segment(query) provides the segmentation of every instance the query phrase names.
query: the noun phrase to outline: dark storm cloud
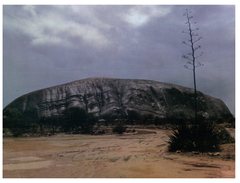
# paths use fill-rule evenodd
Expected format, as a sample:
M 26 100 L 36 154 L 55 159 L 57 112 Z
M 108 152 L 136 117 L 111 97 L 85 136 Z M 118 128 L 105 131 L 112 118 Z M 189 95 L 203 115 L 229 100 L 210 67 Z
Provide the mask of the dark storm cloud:
M 181 43 L 185 35 L 181 33 L 185 28 L 183 13 L 186 7 L 191 9 L 200 29 L 200 33 L 204 38 L 201 42 L 204 53 L 200 60 L 205 66 L 197 69 L 197 79 L 198 89 L 210 95 L 221 98 L 229 107 L 234 114 L 234 63 L 235 21 L 234 6 L 3 6 L 3 27 L 4 35 L 3 39 L 4 69 L 4 106 L 19 96 L 31 91 L 42 88 L 88 77 L 110 77 L 127 78 L 150 79 L 192 87 L 192 73 L 183 67 L 185 61 L 180 57 L 188 50 Z

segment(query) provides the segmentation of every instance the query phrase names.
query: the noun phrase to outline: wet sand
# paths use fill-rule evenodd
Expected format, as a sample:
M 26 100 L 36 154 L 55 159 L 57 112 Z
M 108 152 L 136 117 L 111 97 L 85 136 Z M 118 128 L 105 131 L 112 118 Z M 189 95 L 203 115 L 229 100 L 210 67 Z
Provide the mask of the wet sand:
M 222 146 L 223 151 L 218 156 L 210 156 L 207 154 L 181 153 L 171 153 L 167 152 L 167 145 L 169 130 L 149 130 L 139 129 L 137 134 L 111 135 L 91 136 L 93 135 L 67 135 L 61 134 L 49 137 L 36 137 L 14 138 L 3 138 L 3 174 L 4 178 L 20 177 L 25 178 L 31 177 L 38 178 L 59 178 L 63 177 L 72 178 L 83 178 L 87 177 L 92 178 L 217 178 L 226 177 L 235 178 L 235 161 L 230 157 L 234 157 L 234 144 L 227 144 Z

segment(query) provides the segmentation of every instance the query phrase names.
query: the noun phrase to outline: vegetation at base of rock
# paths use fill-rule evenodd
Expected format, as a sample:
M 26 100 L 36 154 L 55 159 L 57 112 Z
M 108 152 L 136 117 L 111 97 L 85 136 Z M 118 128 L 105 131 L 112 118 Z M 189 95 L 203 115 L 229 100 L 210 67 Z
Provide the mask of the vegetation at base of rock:
M 36 133 L 37 128 L 38 124 L 36 122 L 32 122 L 35 121 L 34 116 L 35 118 L 35 113 L 30 112 L 32 111 L 27 111 L 24 113 L 23 113 L 16 109 L 10 109 L 4 113 L 8 116 L 7 117 L 3 117 L 3 127 L 4 131 L 2 132 L 10 134 L 16 137 L 26 133 Z
M 4 118 L 3 128 L 6 135 L 11 135 L 17 137 L 26 134 L 30 135 L 35 134 L 43 135 L 50 134 L 54 134 L 59 132 L 72 133 L 76 134 L 80 133 L 85 134 L 89 134 L 93 133 L 93 128 L 96 122 L 96 120 L 93 116 L 82 109 L 73 107 L 66 110 L 62 116 L 54 116 L 41 118 L 38 120 L 35 115 L 26 115 L 15 109 L 6 112 L 8 117 Z
M 122 134 L 126 131 L 126 125 L 125 127 L 122 123 L 118 123 L 113 129 L 113 133 Z
M 76 107 L 74 108 L 70 108 L 64 112 L 66 113 L 63 116 L 63 124 L 61 125 L 64 131 L 67 132 L 81 133 L 86 134 L 90 134 L 93 132 L 93 128 L 95 123 L 96 122 L 94 117 L 90 114 L 89 114 L 84 110 Z
M 217 137 L 220 143 L 221 144 L 234 143 L 235 141 L 235 140 L 230 134 L 223 126 L 217 125 L 216 125 L 214 129 L 214 130 L 217 135 Z
M 211 151 L 219 151 L 219 145 L 220 143 L 217 134 L 214 130 L 214 128 L 213 124 L 203 122 L 200 124 L 192 124 L 183 123 L 177 127 L 177 128 L 170 137 L 169 144 L 169 151 L 175 151 L 173 152 L 180 150 L 185 152 L 194 151 L 206 152 Z
M 220 144 L 228 143 L 232 143 L 235 141 L 234 140 L 226 130 L 225 128 L 215 124 L 211 122 L 202 120 L 203 121 L 198 121 L 198 123 L 197 124 L 191 123 L 186 123 L 184 122 L 177 126 L 177 128 L 175 129 L 170 137 L 169 142 L 169 151 L 173 152 L 180 151 L 178 150 L 185 152 L 197 151 L 202 152 L 211 152 L 220 151 L 220 147 L 219 149 Z
M 4 111 L 3 120 L 3 136 L 27 136 L 52 135 L 57 133 L 80 134 L 99 134 L 112 133 L 112 129 L 116 133 L 123 133 L 126 125 L 153 125 L 157 127 L 168 129 L 174 128 L 183 121 L 176 118 L 169 118 L 163 119 L 159 118 L 149 115 L 140 115 L 134 111 L 128 111 L 128 116 L 117 119 L 113 117 L 106 116 L 102 116 L 96 117 L 90 113 L 87 113 L 84 109 L 74 107 L 67 109 L 61 116 L 41 117 L 40 120 L 35 112 L 30 110 L 23 112 L 14 108 L 10 108 Z M 218 137 L 221 143 L 227 143 L 235 141 L 233 140 L 225 129 L 219 125 L 219 128 L 214 128 L 218 134 L 219 132 Z M 100 126 L 108 126 L 108 131 Z M 234 122 L 225 124 L 229 125 L 234 124 Z

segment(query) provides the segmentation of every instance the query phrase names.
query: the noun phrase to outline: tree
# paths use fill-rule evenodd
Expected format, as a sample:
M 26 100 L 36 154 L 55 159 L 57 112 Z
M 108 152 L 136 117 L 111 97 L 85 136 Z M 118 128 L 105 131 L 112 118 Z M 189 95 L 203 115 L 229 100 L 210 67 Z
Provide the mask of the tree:
M 112 129 L 113 133 L 122 134 L 126 131 L 126 126 L 124 126 L 122 122 L 119 122 L 116 126 L 112 127 L 114 128 Z
M 73 107 L 68 109 L 67 109 L 64 114 L 65 117 L 63 126 L 64 130 L 68 132 L 78 133 L 82 132 L 81 133 L 89 134 L 92 133 L 93 127 L 95 123 L 95 120 L 93 116 L 85 111 L 86 110 L 77 107 Z
M 188 39 L 182 43 L 186 45 L 190 48 L 190 52 L 184 55 L 183 54 L 183 58 L 187 60 L 185 67 L 188 69 L 192 70 L 193 74 L 194 88 L 194 123 L 189 123 L 186 120 L 179 124 L 176 129 L 170 136 L 169 145 L 169 151 L 174 151 L 178 150 L 185 151 L 199 151 L 203 152 L 210 151 L 216 151 L 220 150 L 219 147 L 220 141 L 220 137 L 217 131 L 215 130 L 216 126 L 213 122 L 207 120 L 202 116 L 197 117 L 197 97 L 196 72 L 196 68 L 202 65 L 201 63 L 197 61 L 197 58 L 202 55 L 202 51 L 199 55 L 198 50 L 202 47 L 197 43 L 203 38 L 198 35 L 197 30 L 198 32 L 199 28 L 193 28 L 193 24 L 197 24 L 192 22 L 193 18 L 190 11 L 187 8 L 184 14 L 187 20 L 186 24 L 187 26 L 187 31 L 182 31 L 188 35 Z
M 24 122 L 23 117 L 23 113 L 20 111 L 14 108 L 13 109 L 9 108 L 11 109 L 5 110 L 3 112 L 3 129 L 9 129 L 13 136 L 18 137 L 16 136 L 20 136 L 25 133 L 26 133 L 26 124 Z
M 198 34 L 199 28 L 194 28 L 194 26 L 196 23 L 197 22 L 193 22 L 193 16 L 190 14 L 192 13 L 191 10 L 187 9 L 186 8 L 186 12 L 183 15 L 186 17 L 187 21 L 185 24 L 187 25 L 187 31 L 183 31 L 183 33 L 188 35 L 188 38 L 182 42 L 182 43 L 190 48 L 190 52 L 186 54 L 185 53 L 182 57 L 187 60 L 186 64 L 183 66 L 186 68 L 192 70 L 193 74 L 194 92 L 194 122 L 197 123 L 197 111 L 198 113 L 197 104 L 197 92 L 196 73 L 196 68 L 203 65 L 198 61 L 196 60 L 204 53 L 202 52 L 198 53 L 201 47 L 201 45 L 199 45 L 199 41 L 203 38 Z
M 24 111 L 24 112 L 16 108 L 10 108 L 8 109 L 3 111 L 3 128 L 6 129 L 10 130 L 13 136 L 21 136 L 25 134 L 32 134 L 36 133 L 37 129 L 37 115 L 36 110 L 30 110 Z

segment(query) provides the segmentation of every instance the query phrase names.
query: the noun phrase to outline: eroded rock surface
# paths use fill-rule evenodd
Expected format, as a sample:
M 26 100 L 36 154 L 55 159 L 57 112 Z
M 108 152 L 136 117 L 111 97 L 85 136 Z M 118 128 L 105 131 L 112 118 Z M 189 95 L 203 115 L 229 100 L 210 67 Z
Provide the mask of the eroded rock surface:
M 104 78 L 90 78 L 76 81 L 65 84 L 44 89 L 29 93 L 16 99 L 4 109 L 4 111 L 15 108 L 22 112 L 26 112 L 28 111 L 37 113 L 38 118 L 62 115 L 67 108 L 78 107 L 86 110 L 86 111 L 102 118 L 106 118 L 110 116 L 112 118 L 117 118 L 121 116 L 132 118 L 145 115 L 151 118 L 163 119 L 176 118 L 193 118 L 194 113 L 193 109 L 194 99 L 193 90 L 182 86 L 164 83 L 148 80 L 118 79 Z M 201 115 L 207 118 L 211 118 L 223 121 L 232 117 L 232 115 L 226 105 L 219 99 L 198 92 L 198 110 Z

